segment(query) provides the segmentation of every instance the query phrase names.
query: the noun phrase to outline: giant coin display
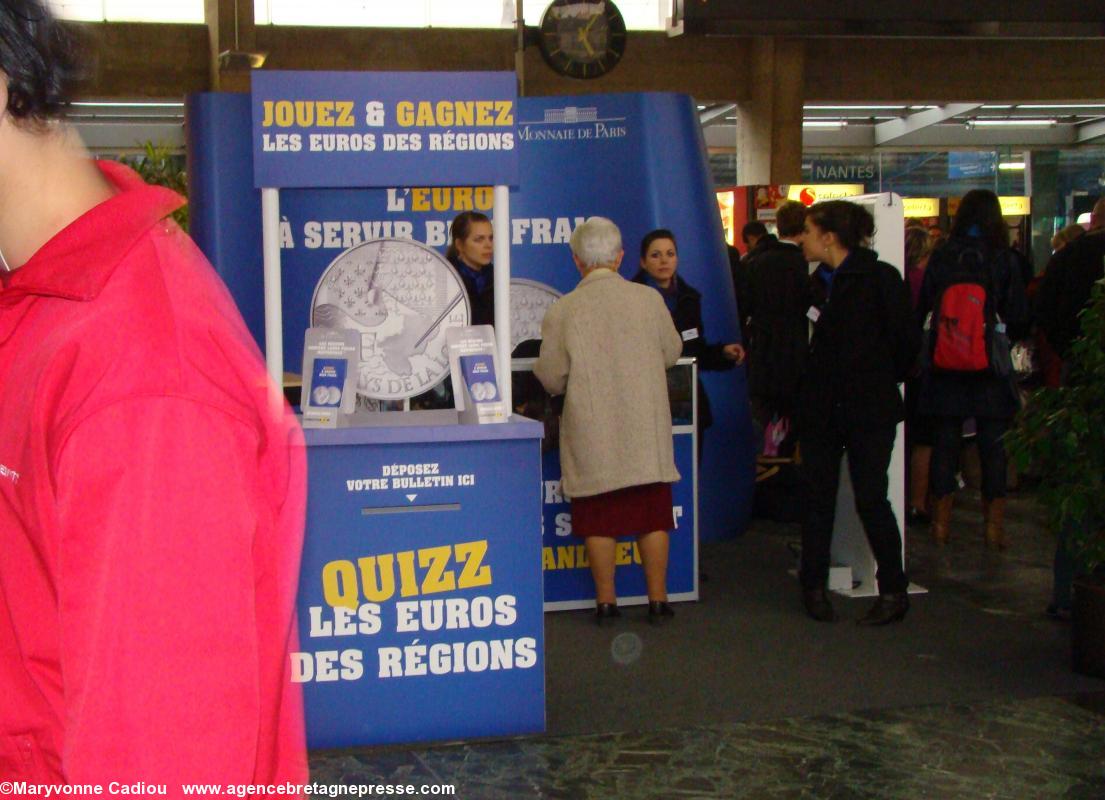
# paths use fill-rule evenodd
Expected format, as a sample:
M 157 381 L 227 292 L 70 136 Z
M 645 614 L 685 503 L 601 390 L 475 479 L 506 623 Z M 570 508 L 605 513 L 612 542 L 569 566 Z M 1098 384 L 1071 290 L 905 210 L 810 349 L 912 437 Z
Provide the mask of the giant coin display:
M 512 351 L 523 341 L 541 339 L 541 325 L 545 314 L 550 306 L 561 297 L 561 293 L 547 284 L 527 279 L 512 278 L 510 282 L 511 332 L 511 347 Z
M 357 393 L 378 400 L 402 400 L 428 391 L 450 375 L 445 329 L 470 323 L 469 302 L 457 272 L 442 255 L 421 243 L 403 239 L 375 239 L 353 247 L 335 258 L 322 274 L 316 286 L 311 305 L 312 326 L 359 331 L 362 339 L 361 366 L 357 383 Z

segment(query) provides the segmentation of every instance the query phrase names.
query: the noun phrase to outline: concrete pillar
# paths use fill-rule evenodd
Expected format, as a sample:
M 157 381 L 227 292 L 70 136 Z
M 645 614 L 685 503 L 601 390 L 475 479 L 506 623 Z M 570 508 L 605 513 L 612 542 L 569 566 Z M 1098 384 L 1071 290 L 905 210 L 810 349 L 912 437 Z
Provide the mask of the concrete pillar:
M 759 37 L 753 40 L 751 59 L 752 75 L 749 82 L 751 99 L 738 105 L 737 156 L 737 181 L 741 185 L 758 184 L 796 183 L 801 181 L 803 96 L 805 57 L 805 45 L 801 41 L 776 37 Z
M 1051 239 L 1055 231 L 1066 224 L 1065 198 L 1060 196 L 1059 175 L 1059 152 L 1055 150 L 1037 150 L 1026 153 L 1026 192 L 1031 198 L 1032 234 L 1032 252 L 1036 274 L 1043 272 L 1051 254 Z

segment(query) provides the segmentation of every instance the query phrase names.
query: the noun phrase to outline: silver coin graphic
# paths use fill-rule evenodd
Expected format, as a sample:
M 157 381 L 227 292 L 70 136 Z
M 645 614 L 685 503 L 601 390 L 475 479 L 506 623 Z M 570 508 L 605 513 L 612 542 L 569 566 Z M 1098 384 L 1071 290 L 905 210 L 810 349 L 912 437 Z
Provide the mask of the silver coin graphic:
M 470 308 L 460 277 L 444 257 L 424 244 L 404 239 L 375 239 L 356 246 L 337 256 L 320 276 L 311 302 L 311 322 L 313 326 L 359 331 L 361 335 L 361 367 L 357 381 L 357 393 L 376 400 L 400 400 L 422 394 L 440 383 L 450 373 L 445 331 L 449 328 L 469 324 Z
M 511 308 L 511 349 L 516 348 L 523 341 L 541 338 L 541 324 L 546 311 L 562 294 L 555 289 L 541 282 L 520 278 L 510 280 Z

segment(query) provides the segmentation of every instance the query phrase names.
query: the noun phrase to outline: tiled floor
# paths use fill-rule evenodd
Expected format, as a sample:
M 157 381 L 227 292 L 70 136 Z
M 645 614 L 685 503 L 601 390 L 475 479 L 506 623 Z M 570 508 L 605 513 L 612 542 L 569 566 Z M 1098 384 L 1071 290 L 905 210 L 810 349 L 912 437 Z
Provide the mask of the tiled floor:
M 472 742 L 413 748 L 370 748 L 312 753 L 312 780 L 325 784 L 433 787 L 450 784 L 459 798 L 913 798 L 1105 799 L 1105 680 L 1100 691 L 1077 696 L 1000 697 L 973 703 L 911 706 L 742 722 L 716 722 L 650 730 L 645 712 L 637 729 L 618 733 L 529 737 L 497 742 Z M 987 612 L 1039 627 L 1050 580 L 1050 539 L 1042 534 L 1042 514 L 1028 498 L 1010 502 L 1010 536 L 1015 548 L 999 556 L 985 551 L 971 534 L 958 535 L 945 549 L 935 549 L 921 530 L 911 530 L 910 567 L 915 579 Z M 968 522 L 977 511 L 977 500 L 964 502 L 956 517 L 959 531 L 973 530 Z

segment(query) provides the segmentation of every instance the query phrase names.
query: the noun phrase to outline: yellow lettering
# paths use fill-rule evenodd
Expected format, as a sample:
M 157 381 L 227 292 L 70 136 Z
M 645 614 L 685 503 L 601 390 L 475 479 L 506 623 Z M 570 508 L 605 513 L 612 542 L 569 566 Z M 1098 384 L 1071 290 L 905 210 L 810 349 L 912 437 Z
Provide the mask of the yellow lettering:
M 319 127 L 334 127 L 334 122 L 333 114 L 335 103 L 331 101 L 319 101 L 317 105 L 317 123 Z
M 494 105 L 493 101 L 476 101 L 476 125 L 481 126 L 490 126 L 494 124 L 492 114 Z
M 495 124 L 499 126 L 509 126 L 513 124 L 512 101 L 496 101 L 496 109 L 498 113 Z
M 418 595 L 419 590 L 414 567 L 414 557 L 415 555 L 413 551 L 403 551 L 396 554 L 396 558 L 399 564 L 400 584 L 400 593 L 402 597 L 409 597 Z
M 396 106 L 396 120 L 398 125 L 402 127 L 408 127 L 414 124 L 414 104 L 409 101 L 400 101 Z
M 300 127 L 310 127 L 314 125 L 315 113 L 315 103 L 312 101 L 295 101 L 295 117 L 296 125 Z
M 492 576 L 490 566 L 482 564 L 483 559 L 487 552 L 488 543 L 485 539 L 471 542 L 456 544 L 454 548 L 457 561 L 464 565 L 458 581 L 458 587 L 463 589 L 492 584 Z
M 430 191 L 428 188 L 411 188 L 411 207 L 412 211 L 430 211 L 429 201 Z
M 437 103 L 436 112 L 437 125 L 447 127 L 454 125 L 453 105 L 448 101 L 441 101 Z
M 422 127 L 431 127 L 435 125 L 435 120 L 432 105 L 424 101 L 418 103 L 416 120 L 415 125 Z
M 474 103 L 471 101 L 458 101 L 456 104 L 456 112 L 455 125 L 459 127 L 470 126 L 474 125 Z
M 449 211 L 452 205 L 451 200 L 452 194 L 450 188 L 434 188 L 432 191 L 432 206 L 435 211 Z
M 354 127 L 354 101 L 337 101 L 336 105 L 338 112 L 337 127 Z
M 449 546 L 436 547 L 419 549 L 418 553 L 420 566 L 428 569 L 421 586 L 422 594 L 430 594 L 451 591 L 457 587 L 453 571 L 445 569 L 450 562 L 451 550 Z
M 574 568 L 576 551 L 574 546 L 562 547 L 557 548 L 556 569 Z
M 273 101 L 263 101 L 263 116 L 262 127 L 271 127 L 273 123 Z
M 365 557 L 358 559 L 361 578 L 361 590 L 366 600 L 370 602 L 384 602 L 395 594 L 394 557 L 390 553 L 374 557 Z
M 292 103 L 288 101 L 278 101 L 275 105 L 275 111 L 274 116 L 277 127 L 291 127 L 294 122 L 294 109 Z
M 344 607 L 355 610 L 358 606 L 358 599 L 356 571 L 351 561 L 339 560 L 327 563 L 323 568 L 322 579 L 325 601 L 332 607 Z
M 452 190 L 453 196 L 453 206 L 455 210 L 462 211 L 473 210 L 473 187 L 457 187 Z
M 618 565 L 625 565 L 630 563 L 632 558 L 631 551 L 631 542 L 619 542 L 616 547 L 616 554 L 615 563 Z
M 542 547 L 542 566 L 543 570 L 549 570 L 556 569 L 556 562 L 553 553 L 553 548 L 549 547 Z

